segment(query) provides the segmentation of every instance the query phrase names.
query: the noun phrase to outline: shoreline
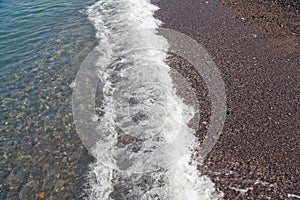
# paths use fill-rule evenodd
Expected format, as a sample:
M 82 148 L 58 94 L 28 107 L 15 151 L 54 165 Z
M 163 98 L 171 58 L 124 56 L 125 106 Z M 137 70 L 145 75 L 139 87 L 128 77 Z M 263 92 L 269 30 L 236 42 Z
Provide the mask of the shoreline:
M 290 43 L 282 46 L 279 39 L 270 43 L 272 37 L 251 24 L 239 19 L 233 12 L 216 1 L 202 1 L 192 0 L 188 1 L 167 0 L 156 3 L 161 8 L 155 15 L 164 23 L 163 28 L 169 28 L 183 33 L 198 41 L 210 53 L 221 72 L 226 85 L 227 101 L 227 116 L 224 129 L 218 142 L 205 161 L 204 166 L 198 166 L 203 175 L 208 175 L 216 185 L 216 187 L 224 193 L 224 199 L 239 198 L 262 199 L 266 198 L 279 199 L 291 199 L 293 195 L 299 195 L 300 188 L 296 181 L 300 179 L 299 163 L 300 151 L 299 146 L 300 140 L 298 135 L 299 129 L 297 115 L 297 80 L 299 80 L 299 55 L 295 49 L 289 47 L 289 51 L 285 51 Z M 199 96 L 204 95 L 202 86 L 201 77 L 191 75 L 191 70 L 188 65 L 179 59 L 171 59 L 171 66 L 179 71 L 187 77 L 192 76 Z M 206 102 L 201 109 L 205 113 L 209 113 L 209 106 Z M 239 8 L 246 5 L 241 3 Z

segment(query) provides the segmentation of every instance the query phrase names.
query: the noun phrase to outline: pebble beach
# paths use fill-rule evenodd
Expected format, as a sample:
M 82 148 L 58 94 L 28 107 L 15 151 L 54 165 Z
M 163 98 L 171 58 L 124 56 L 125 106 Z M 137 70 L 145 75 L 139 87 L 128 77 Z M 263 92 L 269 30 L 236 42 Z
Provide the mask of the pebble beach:
M 299 113 L 300 85 L 300 4 L 298 0 L 229 0 L 154 0 L 153 4 L 159 7 L 153 16 L 162 22 L 162 27 L 178 31 L 197 41 L 209 54 L 219 70 L 225 84 L 227 99 L 226 119 L 223 130 L 218 141 L 203 163 L 196 166 L 202 177 L 199 182 L 207 184 L 214 193 L 221 194 L 223 199 L 300 199 L 300 117 Z M 91 50 L 101 42 L 95 35 L 104 28 L 95 26 L 98 22 L 96 16 L 93 23 L 88 18 L 87 6 L 94 5 L 95 1 L 80 2 L 76 0 L 64 1 L 60 4 L 47 1 L 37 4 L 0 1 L 0 28 L 5 27 L 0 32 L 0 119 L 0 199 L 10 200 L 25 199 L 88 199 L 90 191 L 89 173 L 96 159 L 91 155 L 83 144 L 76 130 L 72 110 L 72 92 L 76 85 L 74 80 L 81 65 Z M 196 138 L 202 142 L 208 129 L 211 114 L 209 93 L 206 84 L 193 65 L 177 55 L 169 54 L 166 61 L 173 71 L 182 75 L 191 87 L 189 91 L 179 83 L 175 83 L 179 96 L 183 96 L 192 91 L 198 101 L 200 117 L 197 126 Z M 128 192 L 126 186 L 137 188 L 134 184 L 126 184 L 120 177 L 120 183 L 113 186 L 115 191 L 109 196 L 118 199 L 123 199 Z M 138 182 L 144 192 L 153 187 L 147 177 L 142 177 Z M 166 184 L 161 181 L 166 175 L 164 173 L 157 181 L 163 188 Z M 123 178 L 131 182 L 132 176 Z M 158 190 L 158 194 L 163 195 L 165 191 Z M 125 144 L 135 141 L 131 138 Z M 96 190 L 102 188 L 95 185 Z M 197 152 L 192 155 L 197 157 Z
M 299 2 L 295 1 L 192 1 L 170 1 L 166 0 L 158 3 L 161 9 L 157 13 L 158 18 L 164 22 L 164 27 L 176 30 L 190 36 L 207 49 L 221 72 L 226 85 L 227 103 L 227 113 L 225 125 L 219 140 L 203 165 L 199 166 L 199 170 L 212 178 L 218 189 L 224 192 L 224 199 L 299 199 L 300 160 L 299 113 L 299 74 L 300 59 L 299 48 L 300 36 L 298 31 L 299 27 Z M 202 121 L 206 121 L 209 114 L 209 106 L 205 84 L 199 75 L 195 74 L 192 66 L 180 58 L 173 57 L 170 64 L 193 82 L 199 97 L 203 103 Z M 206 127 L 202 124 L 203 130 Z

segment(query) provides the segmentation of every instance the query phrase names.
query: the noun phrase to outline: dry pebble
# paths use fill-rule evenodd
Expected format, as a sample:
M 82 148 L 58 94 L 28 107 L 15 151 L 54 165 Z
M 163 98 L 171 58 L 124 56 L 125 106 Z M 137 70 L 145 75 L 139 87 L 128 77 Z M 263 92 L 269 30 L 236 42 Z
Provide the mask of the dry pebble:
M 206 159 L 203 165 L 198 167 L 201 172 L 211 177 L 217 189 L 223 191 L 225 199 L 289 199 L 289 194 L 299 195 L 300 187 L 300 161 L 299 112 L 299 90 L 300 70 L 299 36 L 293 34 L 294 26 L 300 21 L 294 16 L 299 16 L 299 7 L 292 6 L 284 3 L 289 1 L 249 1 L 243 0 L 221 1 L 207 1 L 191 0 L 187 1 L 173 0 L 165 0 L 156 2 L 161 9 L 156 14 L 159 19 L 163 21 L 164 27 L 176 30 L 185 34 L 196 40 L 208 51 L 221 72 L 226 87 L 227 101 L 227 116 L 222 134 L 214 148 Z M 179 59 L 171 60 L 171 64 L 195 86 L 195 91 L 200 93 L 206 89 L 200 79 L 193 71 L 193 67 Z M 209 113 L 209 104 L 201 104 L 203 113 Z

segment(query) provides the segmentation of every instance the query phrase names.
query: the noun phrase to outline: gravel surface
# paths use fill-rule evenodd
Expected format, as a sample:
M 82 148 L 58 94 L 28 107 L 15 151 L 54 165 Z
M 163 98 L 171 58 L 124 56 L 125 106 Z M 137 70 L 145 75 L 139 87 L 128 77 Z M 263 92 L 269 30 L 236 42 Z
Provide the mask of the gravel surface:
M 209 52 L 221 72 L 226 85 L 227 103 L 227 117 L 222 134 L 217 144 L 206 159 L 205 164 L 198 167 L 201 172 L 210 176 L 219 190 L 224 191 L 224 199 L 297 199 L 300 195 L 300 187 L 299 183 L 300 177 L 300 150 L 299 91 L 300 73 L 299 34 L 293 31 L 299 21 L 294 17 L 298 12 L 297 5 L 292 8 L 286 8 L 277 2 L 255 1 L 234 1 L 224 4 L 218 1 L 186 0 L 165 0 L 157 3 L 162 8 L 157 13 L 158 18 L 164 22 L 164 27 L 173 29 L 182 32 L 196 40 Z M 170 61 L 172 66 L 183 74 L 192 82 L 200 99 L 204 99 L 200 105 L 204 118 L 209 115 L 209 104 L 205 95 L 207 93 L 202 80 L 186 62 L 177 57 L 172 57 Z M 262 15 L 267 15 L 276 19 L 271 25 L 265 20 L 256 20 Z M 205 127 L 198 131 L 199 136 L 205 131 Z M 284 26 L 275 29 L 277 22 Z M 272 5 L 269 9 L 268 5 Z

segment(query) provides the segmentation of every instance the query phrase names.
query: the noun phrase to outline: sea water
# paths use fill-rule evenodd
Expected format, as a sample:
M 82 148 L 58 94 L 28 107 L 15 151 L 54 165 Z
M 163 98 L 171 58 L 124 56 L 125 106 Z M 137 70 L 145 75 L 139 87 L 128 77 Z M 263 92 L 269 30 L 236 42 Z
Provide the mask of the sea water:
M 79 147 L 73 144 L 76 132 L 72 122 L 70 97 L 72 92 L 72 83 L 81 63 L 89 52 L 95 47 L 102 53 L 97 57 L 99 82 L 102 83 L 100 99 L 93 119 L 98 122 L 98 130 L 102 137 L 89 151 L 96 161 L 90 165 L 90 170 L 78 176 L 87 176 L 87 199 L 192 199 L 214 199 L 214 185 L 207 176 L 202 176 L 197 170 L 197 163 L 192 160 L 192 151 L 196 139 L 194 135 L 195 131 L 187 125 L 194 115 L 197 108 L 184 103 L 181 97 L 177 96 L 171 76 L 169 67 L 165 62 L 169 46 L 167 40 L 157 34 L 156 28 L 160 27 L 161 22 L 153 17 L 154 13 L 158 8 L 146 0 L 133 0 L 111 1 L 107 0 L 82 2 L 77 0 L 65 1 L 13 1 L 1 0 L 0 5 L 0 49 L 1 147 L 1 199 L 25 197 L 30 198 L 42 197 L 49 198 L 53 195 L 63 198 L 63 194 L 76 200 L 81 198 L 73 189 L 72 184 L 75 166 L 70 161 Z M 66 182 L 59 194 L 53 188 L 60 181 Z M 21 193 L 28 187 L 32 189 L 30 194 Z M 82 183 L 84 189 L 86 184 Z
M 95 29 L 82 10 L 95 1 L 63 0 L 56 1 L 46 0 L 39 1 L 17 0 L 0 0 L 0 7 L 0 147 L 0 199 L 37 199 L 37 195 L 44 195 L 46 199 L 63 199 L 68 197 L 72 199 L 80 199 L 78 190 L 83 187 L 76 187 L 76 179 L 78 175 L 78 167 L 82 153 L 80 142 L 73 123 L 71 105 L 72 88 L 70 86 L 82 62 L 86 56 L 96 45 Z M 55 192 L 54 184 L 63 188 L 59 193 Z

